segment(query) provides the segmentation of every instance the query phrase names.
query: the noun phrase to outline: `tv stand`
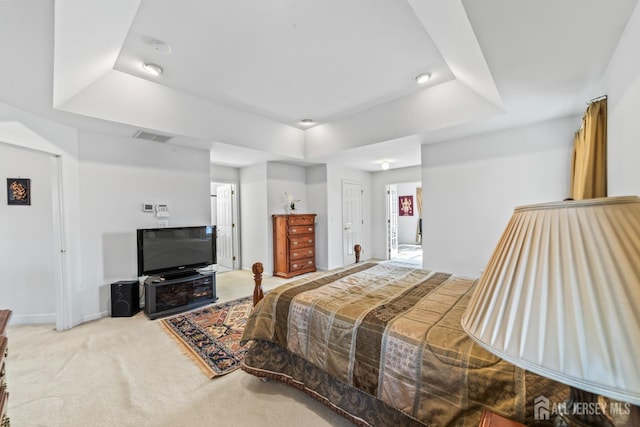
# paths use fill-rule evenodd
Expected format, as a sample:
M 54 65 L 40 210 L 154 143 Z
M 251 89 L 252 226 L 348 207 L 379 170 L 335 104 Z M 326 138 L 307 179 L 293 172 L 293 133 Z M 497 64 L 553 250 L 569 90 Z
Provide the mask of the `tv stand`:
M 150 319 L 154 319 L 165 316 L 178 313 L 215 302 L 218 298 L 216 294 L 216 279 L 215 272 L 205 274 L 194 272 L 187 276 L 168 279 L 166 275 L 164 277 L 158 276 L 150 276 L 144 281 L 145 303 L 144 312 Z

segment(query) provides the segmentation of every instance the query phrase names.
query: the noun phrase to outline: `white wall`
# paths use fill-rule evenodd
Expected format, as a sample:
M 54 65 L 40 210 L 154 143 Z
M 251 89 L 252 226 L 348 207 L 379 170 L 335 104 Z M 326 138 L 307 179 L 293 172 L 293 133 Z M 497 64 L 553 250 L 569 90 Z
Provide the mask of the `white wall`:
M 328 267 L 328 243 L 327 220 L 328 216 L 327 203 L 327 169 L 326 165 L 320 165 L 307 168 L 307 198 L 306 205 L 309 212 L 316 213 L 316 243 L 315 247 L 316 257 L 316 267 L 320 270 L 326 270 Z
M 217 225 L 217 189 L 218 183 L 214 182 L 210 182 L 210 212 L 211 212 L 210 216 L 212 225 Z
M 640 4 L 635 10 L 619 43 L 613 55 L 604 77 L 605 92 L 608 96 L 608 192 L 609 196 L 634 195 L 640 195 L 640 168 L 637 163 L 640 159 L 639 129 L 635 126 L 638 122 L 638 107 L 640 103 L 640 45 L 638 41 L 640 37 Z
M 269 248 L 271 240 L 269 235 L 271 218 L 268 213 L 267 194 L 267 167 L 266 163 L 240 168 L 240 213 L 241 233 L 240 240 L 242 269 L 250 270 L 254 262 L 263 262 L 265 274 L 272 274 L 272 260 L 269 260 L 270 248 Z
M 376 259 L 387 259 L 386 248 L 386 185 L 404 182 L 419 182 L 422 178 L 422 170 L 420 166 L 415 166 L 406 168 L 392 169 L 372 173 L 372 249 L 370 255 Z
M 210 170 L 210 178 L 212 182 L 238 182 L 240 178 L 240 169 L 238 168 L 216 165 L 212 164 Z
M 267 183 L 268 213 L 270 218 L 272 214 L 284 214 L 288 213 L 285 192 L 292 194 L 295 200 L 300 200 L 296 204 L 296 213 L 313 213 L 308 210 L 306 190 L 306 169 L 303 167 L 290 165 L 274 162 L 267 162 Z
M 422 146 L 423 217 L 423 264 L 425 268 L 448 272 L 471 277 L 478 277 L 485 266 L 515 207 L 520 205 L 561 200 L 568 196 L 573 133 L 579 126 L 579 117 L 570 117 L 504 131 L 436 144 Z
M 141 206 L 144 201 L 154 204 L 167 203 L 169 210 L 168 226 L 175 226 L 208 224 L 210 220 L 209 155 L 207 151 L 162 144 L 155 142 L 114 137 L 96 133 L 80 132 L 79 137 L 81 221 L 79 225 L 82 233 L 82 285 L 83 321 L 91 320 L 108 314 L 110 310 L 110 284 L 116 281 L 137 278 L 136 229 L 157 227 L 161 225 L 153 213 L 142 212 Z

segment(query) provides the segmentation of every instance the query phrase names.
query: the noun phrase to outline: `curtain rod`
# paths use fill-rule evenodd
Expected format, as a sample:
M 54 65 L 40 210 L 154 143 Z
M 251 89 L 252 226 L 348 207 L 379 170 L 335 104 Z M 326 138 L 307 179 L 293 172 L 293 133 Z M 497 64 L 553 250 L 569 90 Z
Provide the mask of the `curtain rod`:
M 600 100 L 607 99 L 608 97 L 606 94 L 592 99 L 588 102 L 586 104 L 588 105 L 592 103 Z

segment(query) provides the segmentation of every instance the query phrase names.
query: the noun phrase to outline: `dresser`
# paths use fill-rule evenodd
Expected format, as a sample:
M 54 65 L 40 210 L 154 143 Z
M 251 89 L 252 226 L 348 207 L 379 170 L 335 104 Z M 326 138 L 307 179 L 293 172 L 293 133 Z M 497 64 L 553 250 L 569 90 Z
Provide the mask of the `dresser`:
M 10 423 L 7 414 L 8 400 L 9 394 L 7 390 L 7 386 L 5 374 L 6 374 L 6 361 L 8 340 L 6 334 L 6 327 L 12 312 L 9 310 L 0 310 L 0 358 L 1 356 L 0 365 L 0 426 L 4 427 L 8 427 Z
M 291 214 L 287 215 L 273 215 L 273 236 L 274 276 L 289 278 L 301 274 L 316 271 L 315 254 L 315 220 L 316 214 Z

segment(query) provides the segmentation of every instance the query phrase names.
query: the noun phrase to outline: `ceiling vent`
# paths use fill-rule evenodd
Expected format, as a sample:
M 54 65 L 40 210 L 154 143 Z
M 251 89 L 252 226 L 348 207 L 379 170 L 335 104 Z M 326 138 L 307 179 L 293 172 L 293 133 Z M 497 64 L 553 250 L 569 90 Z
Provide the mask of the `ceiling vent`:
M 172 136 L 165 135 L 139 130 L 133 135 L 134 138 L 155 141 L 164 143 L 169 141 L 169 140 L 173 138 Z

